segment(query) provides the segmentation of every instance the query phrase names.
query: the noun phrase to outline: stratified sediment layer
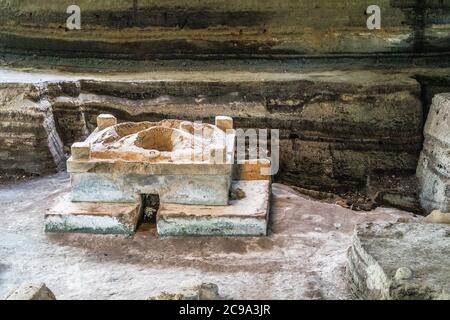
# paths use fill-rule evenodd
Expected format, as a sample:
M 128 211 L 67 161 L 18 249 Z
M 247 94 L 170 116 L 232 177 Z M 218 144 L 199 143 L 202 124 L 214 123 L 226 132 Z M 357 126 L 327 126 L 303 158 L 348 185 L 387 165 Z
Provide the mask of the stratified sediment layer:
M 63 150 L 63 144 L 56 130 L 52 106 L 46 99 L 40 99 L 38 89 L 34 85 L 18 84 L 2 84 L 0 87 L 0 170 L 15 173 L 42 174 L 50 173 L 62 168 L 65 166 L 65 156 Z
M 81 30 L 69 30 L 66 22 L 69 16 L 66 12 L 70 3 L 54 1 L 0 1 L 0 50 L 73 57 L 122 57 L 136 59 L 186 57 L 234 56 L 269 57 L 276 55 L 321 55 L 325 54 L 346 55 L 364 55 L 378 53 L 414 53 L 446 51 L 450 49 L 448 18 L 450 14 L 449 1 L 439 1 L 377 0 L 381 13 L 381 30 L 369 30 L 366 23 L 369 16 L 366 11 L 371 3 L 363 0 L 341 1 L 315 0 L 281 1 L 191 1 L 185 0 L 157 1 L 143 0 L 135 1 L 123 0 L 109 1 L 79 0 L 75 2 L 81 9 Z
M 48 100 L 53 114 L 57 131 L 67 150 L 74 141 L 83 141 L 88 133 L 95 129 L 97 116 L 102 113 L 111 113 L 121 121 L 158 121 L 169 118 L 182 119 L 212 123 L 217 115 L 233 116 L 235 128 L 280 129 L 280 178 L 295 185 L 319 189 L 352 188 L 365 186 L 369 175 L 411 174 L 415 172 L 421 147 L 423 119 L 419 83 L 407 75 L 362 71 L 335 71 L 329 72 L 274 74 L 223 72 L 212 75 L 205 72 L 185 73 L 145 74 L 134 80 L 119 76 L 80 80 L 51 82 L 33 85 L 31 91 L 38 91 L 35 101 Z M 22 105 L 15 105 L 16 110 L 22 110 Z M 4 118 L 5 127 L 10 120 Z

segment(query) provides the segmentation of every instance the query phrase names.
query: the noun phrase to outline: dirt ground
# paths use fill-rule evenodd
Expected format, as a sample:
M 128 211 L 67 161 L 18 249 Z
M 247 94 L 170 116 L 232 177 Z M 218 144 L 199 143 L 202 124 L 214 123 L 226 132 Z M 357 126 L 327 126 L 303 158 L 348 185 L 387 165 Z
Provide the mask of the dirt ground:
M 312 200 L 283 185 L 273 184 L 273 191 L 270 230 L 269 237 L 253 238 L 179 238 L 175 237 L 157 238 L 154 229 L 142 226 L 134 237 L 75 234 L 44 234 L 43 229 L 44 214 L 58 195 L 69 189 L 69 179 L 65 173 L 0 186 L 0 298 L 4 298 L 15 287 L 25 282 L 45 282 L 58 299 L 144 299 L 164 292 L 175 292 L 183 287 L 202 282 L 214 282 L 219 286 L 221 295 L 229 299 L 351 299 L 344 275 L 347 248 L 350 246 L 352 231 L 356 224 L 364 221 L 410 219 L 413 215 L 395 209 L 381 208 L 368 212 L 356 212 L 336 205 Z

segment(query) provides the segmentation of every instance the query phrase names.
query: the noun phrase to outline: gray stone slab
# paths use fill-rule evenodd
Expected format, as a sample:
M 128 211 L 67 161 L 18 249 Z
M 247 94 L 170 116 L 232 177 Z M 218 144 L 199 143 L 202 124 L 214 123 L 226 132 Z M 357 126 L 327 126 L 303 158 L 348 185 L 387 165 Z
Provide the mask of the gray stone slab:
M 425 138 L 424 145 L 417 168 L 417 174 L 419 181 L 421 204 L 429 213 L 436 209 L 445 212 L 450 212 L 450 121 L 450 93 L 435 95 L 427 120 L 424 131 Z
M 450 299 L 450 226 L 442 224 L 400 223 L 365 223 L 357 226 L 353 239 L 352 245 L 348 252 L 347 273 L 353 293 L 358 297 L 364 299 L 393 299 L 397 300 L 420 299 Z
M 82 173 L 72 174 L 71 179 L 72 187 L 71 200 L 77 202 L 135 202 L 139 200 L 141 194 L 159 194 L 161 202 L 184 204 L 215 205 L 228 205 L 228 200 L 229 190 L 231 182 L 231 169 L 230 174 L 224 175 L 135 175 L 131 174 L 127 175 L 88 173 Z
M 230 205 L 226 206 L 212 206 L 182 205 L 162 203 L 157 214 L 157 225 L 158 235 L 165 236 L 180 236 L 184 235 L 201 236 L 263 236 L 267 234 L 267 229 L 270 194 L 270 181 L 237 181 L 233 182 L 232 189 L 240 189 L 246 194 L 243 199 L 230 201 Z
M 45 232 L 68 232 L 85 233 L 108 234 L 132 234 L 136 229 L 140 215 L 141 207 L 140 202 L 130 203 L 79 203 L 71 202 L 69 194 L 65 194 L 57 199 L 56 203 L 45 216 Z
M 6 297 L 6 300 L 56 300 L 55 296 L 51 290 L 43 283 L 30 283 L 21 285 L 17 288 Z

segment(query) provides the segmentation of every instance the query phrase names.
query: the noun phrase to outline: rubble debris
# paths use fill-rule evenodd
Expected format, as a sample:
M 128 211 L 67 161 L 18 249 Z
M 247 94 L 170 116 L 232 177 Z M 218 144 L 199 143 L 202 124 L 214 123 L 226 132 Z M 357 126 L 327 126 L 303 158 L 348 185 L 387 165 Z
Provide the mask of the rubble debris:
M 425 216 L 424 222 L 427 223 L 450 224 L 450 214 L 448 213 L 444 213 L 438 210 L 434 210 L 431 214 L 426 217 Z
M 240 188 L 232 188 L 230 192 L 230 200 L 241 200 L 245 198 L 246 196 L 245 191 Z
M 17 288 L 6 297 L 6 300 L 56 300 L 56 298 L 52 291 L 43 283 L 30 283 L 21 285 Z
M 202 283 L 202 284 L 187 288 L 182 289 L 179 293 L 170 293 L 164 292 L 159 295 L 155 297 L 149 297 L 148 300 L 220 300 L 219 289 L 217 285 L 213 283 Z

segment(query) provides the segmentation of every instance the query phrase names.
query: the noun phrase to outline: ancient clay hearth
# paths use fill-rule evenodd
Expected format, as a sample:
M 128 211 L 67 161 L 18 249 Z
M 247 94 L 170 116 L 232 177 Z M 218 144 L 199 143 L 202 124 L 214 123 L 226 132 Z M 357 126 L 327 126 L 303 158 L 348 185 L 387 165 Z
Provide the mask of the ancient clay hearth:
M 130 123 L 115 124 L 103 130 L 97 132 L 84 142 L 90 145 L 90 159 L 110 159 L 115 160 L 119 159 L 131 161 L 135 160 L 149 162 L 178 162 L 182 161 L 193 162 L 197 162 L 210 161 L 211 151 L 214 148 L 226 149 L 226 133 L 215 126 L 184 121 L 172 120 L 166 120 L 159 122 L 152 122 Z M 232 134 L 235 132 L 228 132 Z
M 68 170 L 72 175 L 72 200 L 78 202 L 135 202 L 143 194 L 158 194 L 164 202 L 181 204 L 228 205 L 228 195 L 231 183 L 234 152 L 235 133 L 232 127 L 232 119 L 228 117 L 226 127 L 222 121 L 219 125 L 202 124 L 176 120 L 166 120 L 159 122 L 149 122 L 117 124 L 115 118 L 102 115 L 98 118 L 98 128 L 83 142 L 72 145 L 72 156 L 68 161 Z M 221 128 L 231 128 L 226 132 Z M 108 126 L 103 125 L 106 118 Z
M 158 195 L 161 203 L 157 216 L 158 233 L 164 235 L 266 235 L 270 184 L 270 177 L 261 175 L 261 168 L 269 166 L 271 162 L 264 158 L 254 163 L 234 165 L 236 135 L 232 118 L 221 116 L 216 118 L 215 125 L 176 120 L 165 120 L 158 122 L 120 123 L 111 115 L 100 115 L 97 119 L 97 128 L 86 140 L 72 145 L 72 155 L 66 163 L 71 176 L 71 194 L 62 198 L 46 217 L 46 232 L 68 231 L 102 233 L 133 233 L 144 209 L 142 202 L 143 195 Z M 239 199 L 230 199 L 230 192 L 237 188 L 245 195 Z M 233 181 L 233 173 L 235 179 L 248 181 Z

